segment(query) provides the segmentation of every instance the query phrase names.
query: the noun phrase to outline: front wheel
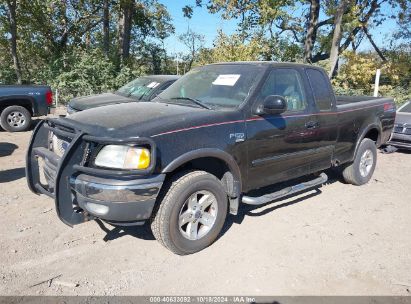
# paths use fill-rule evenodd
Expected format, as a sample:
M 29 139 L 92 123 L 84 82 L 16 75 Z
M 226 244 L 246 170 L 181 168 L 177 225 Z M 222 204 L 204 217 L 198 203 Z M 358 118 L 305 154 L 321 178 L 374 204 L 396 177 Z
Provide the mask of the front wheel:
M 359 146 L 353 162 L 344 168 L 342 174 L 345 181 L 354 185 L 362 185 L 367 183 L 371 178 L 375 169 L 377 158 L 377 151 L 376 147 L 375 142 L 365 137 L 361 142 Z
M 197 252 L 211 245 L 217 238 L 223 226 L 227 212 L 227 195 L 221 182 L 212 174 L 202 171 L 191 171 L 182 173 L 177 175 L 169 182 L 165 194 L 152 218 L 151 225 L 152 231 L 155 237 L 160 243 L 173 252 L 180 255 L 184 255 Z
M 3 129 L 10 132 L 16 132 L 25 131 L 30 128 L 31 120 L 31 115 L 29 111 L 25 108 L 21 106 L 9 106 L 3 110 L 0 116 L 0 124 Z

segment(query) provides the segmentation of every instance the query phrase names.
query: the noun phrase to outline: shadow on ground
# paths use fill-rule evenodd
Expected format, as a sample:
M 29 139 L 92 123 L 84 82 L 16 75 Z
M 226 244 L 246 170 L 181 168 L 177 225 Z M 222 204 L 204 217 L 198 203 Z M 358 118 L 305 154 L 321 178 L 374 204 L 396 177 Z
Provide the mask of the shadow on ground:
M 0 142 L 0 157 L 3 157 L 8 156 L 13 154 L 13 153 L 18 147 L 16 144 L 7 142 Z
M 219 238 L 223 236 L 230 228 L 234 224 L 241 224 L 246 216 L 254 217 L 263 216 L 276 210 L 297 204 L 305 201 L 322 193 L 319 186 L 292 195 L 283 197 L 263 205 L 256 206 L 252 205 L 241 204 L 237 215 L 228 215 Z M 304 177 L 281 183 L 252 192 L 253 197 L 254 196 L 262 195 L 266 193 L 271 193 L 296 184 L 302 182 L 307 181 L 310 177 Z M 325 173 L 327 174 L 328 178 L 326 185 L 335 183 L 336 182 L 341 182 L 341 177 L 339 173 L 333 170 L 327 170 Z M 255 212 L 256 209 L 263 208 L 261 207 L 266 207 L 260 211 Z M 291 200 L 288 199 L 298 195 L 298 196 Z M 283 201 L 288 200 L 287 203 Z
M 22 168 L 17 168 L 6 170 L 4 170 L 0 171 L 0 183 L 5 183 L 17 180 L 22 178 L 25 177 L 25 169 L 24 167 Z
M 305 194 L 302 196 L 297 197 L 293 200 L 281 203 L 283 201 L 293 197 L 291 196 L 285 197 L 260 206 L 256 206 L 241 204 L 237 215 L 227 215 L 226 221 L 218 238 L 221 238 L 230 228 L 234 224 L 241 224 L 246 216 L 253 216 L 251 217 L 263 216 L 278 209 L 283 208 L 299 203 L 301 203 L 308 199 L 321 194 L 320 186 L 302 192 L 298 195 Z M 106 236 L 102 239 L 105 241 L 110 241 L 121 237 L 127 235 L 146 240 L 153 240 L 155 239 L 151 231 L 149 222 L 148 221 L 142 226 L 116 226 L 112 229 L 108 228 L 110 226 L 100 220 L 96 220 L 101 229 L 106 232 Z M 254 195 L 258 195 L 258 192 L 267 193 L 273 192 L 282 188 L 307 180 L 307 177 L 288 182 L 269 187 L 253 192 Z M 331 184 L 341 180 L 339 174 L 331 170 L 326 172 L 329 178 L 326 184 Z M 255 210 L 267 205 L 274 205 L 257 212 L 252 212 Z
M 95 220 L 100 227 L 107 235 L 102 239 L 106 242 L 114 240 L 123 236 L 128 235 L 141 239 L 146 240 L 153 240 L 155 239 L 151 231 L 150 226 L 148 222 L 141 226 L 112 226 L 104 222 L 100 220 Z M 111 226 L 113 229 L 107 228 Z

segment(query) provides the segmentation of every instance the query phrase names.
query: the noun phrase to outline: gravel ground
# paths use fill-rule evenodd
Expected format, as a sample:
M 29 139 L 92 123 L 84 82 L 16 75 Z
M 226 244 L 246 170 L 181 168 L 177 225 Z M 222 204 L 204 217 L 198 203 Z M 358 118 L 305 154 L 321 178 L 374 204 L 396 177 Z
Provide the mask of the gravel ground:
M 0 132 L 0 295 L 249 295 L 411 295 L 411 153 L 379 154 L 375 175 L 369 184 L 359 187 L 344 184 L 335 178 L 318 190 L 313 190 L 292 198 L 275 202 L 260 208 L 242 206 L 239 216 L 229 216 L 221 237 L 215 244 L 200 253 L 183 257 L 174 255 L 156 242 L 147 226 L 121 229 L 93 221 L 71 228 L 63 224 L 56 216 L 53 201 L 47 197 L 35 195 L 28 190 L 25 178 L 25 153 L 31 132 L 13 133 Z

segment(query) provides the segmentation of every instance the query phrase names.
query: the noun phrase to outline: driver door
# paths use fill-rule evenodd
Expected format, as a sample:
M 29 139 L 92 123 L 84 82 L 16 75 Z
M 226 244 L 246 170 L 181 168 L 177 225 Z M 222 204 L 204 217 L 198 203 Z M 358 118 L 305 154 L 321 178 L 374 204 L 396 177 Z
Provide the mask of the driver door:
M 251 186 L 249 190 L 269 185 L 306 174 L 309 170 L 309 164 L 304 157 L 304 149 L 303 138 L 307 130 L 307 126 L 309 110 L 303 83 L 302 71 L 292 68 L 273 68 L 265 82 L 258 97 L 254 107 L 261 105 L 266 97 L 270 95 L 278 95 L 284 97 L 287 102 L 287 109 L 285 113 L 272 115 L 266 114 L 257 116 L 252 114 L 247 121 L 247 132 L 249 157 L 248 184 Z

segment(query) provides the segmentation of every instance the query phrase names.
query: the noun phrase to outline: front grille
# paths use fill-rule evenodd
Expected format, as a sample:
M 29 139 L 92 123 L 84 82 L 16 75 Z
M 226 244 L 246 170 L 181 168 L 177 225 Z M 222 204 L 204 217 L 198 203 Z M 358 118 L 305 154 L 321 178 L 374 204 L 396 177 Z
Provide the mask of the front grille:
M 70 142 L 63 138 L 56 135 L 51 132 L 51 143 L 52 151 L 60 157 L 62 157 L 69 146 Z
M 53 152 L 61 158 L 67 150 L 71 142 L 74 137 L 75 130 L 61 125 L 58 125 L 53 122 L 48 121 L 49 137 L 49 145 L 48 149 Z
M 48 149 L 54 153 L 61 158 L 64 156 L 68 149 L 75 136 L 77 131 L 69 127 L 53 123 L 49 124 L 49 145 Z M 83 157 L 79 165 L 83 166 L 87 164 L 90 158 L 91 152 L 93 148 L 97 145 L 90 142 L 85 142 L 82 148 L 83 150 Z

